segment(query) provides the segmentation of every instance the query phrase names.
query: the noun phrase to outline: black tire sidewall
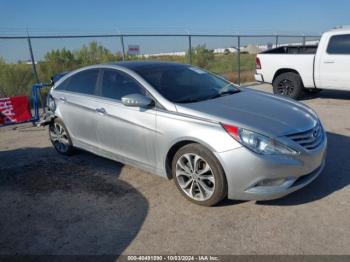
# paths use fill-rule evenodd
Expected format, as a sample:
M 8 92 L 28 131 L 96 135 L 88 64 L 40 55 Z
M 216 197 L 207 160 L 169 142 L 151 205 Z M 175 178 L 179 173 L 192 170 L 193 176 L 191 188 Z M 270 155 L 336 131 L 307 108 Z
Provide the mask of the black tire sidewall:
M 212 206 L 216 204 L 222 200 L 227 196 L 227 183 L 225 174 L 221 165 L 213 153 L 200 144 L 193 143 L 185 146 L 179 149 L 174 156 L 172 163 L 172 175 L 176 186 L 183 196 L 187 199 L 193 203 L 204 206 Z M 194 200 L 187 195 L 181 188 L 177 180 L 175 171 L 176 169 L 176 164 L 179 158 L 186 153 L 192 153 L 196 154 L 200 156 L 207 161 L 212 170 L 214 176 L 215 182 L 215 187 L 213 195 L 207 200 L 203 201 Z
M 274 94 L 284 96 L 289 97 L 293 99 L 297 99 L 301 98 L 304 92 L 304 87 L 302 81 L 300 77 L 297 73 L 289 72 L 285 73 L 283 73 L 277 76 L 273 82 L 273 90 Z M 294 91 L 292 95 L 283 95 L 279 93 L 278 88 L 278 84 L 284 80 L 288 80 L 293 82 L 294 84 Z

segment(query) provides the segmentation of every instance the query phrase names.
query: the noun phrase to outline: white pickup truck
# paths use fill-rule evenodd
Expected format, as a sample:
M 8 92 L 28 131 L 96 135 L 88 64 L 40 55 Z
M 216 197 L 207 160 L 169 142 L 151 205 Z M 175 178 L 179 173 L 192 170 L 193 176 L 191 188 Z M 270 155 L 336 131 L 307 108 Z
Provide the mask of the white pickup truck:
M 344 27 L 325 32 L 322 36 L 318 46 L 283 46 L 263 52 L 257 55 L 256 62 L 256 71 L 255 79 L 259 82 L 271 83 L 275 94 L 287 96 L 296 99 L 300 98 L 304 93 L 304 91 L 314 92 L 323 89 L 346 90 L 350 90 L 350 27 Z

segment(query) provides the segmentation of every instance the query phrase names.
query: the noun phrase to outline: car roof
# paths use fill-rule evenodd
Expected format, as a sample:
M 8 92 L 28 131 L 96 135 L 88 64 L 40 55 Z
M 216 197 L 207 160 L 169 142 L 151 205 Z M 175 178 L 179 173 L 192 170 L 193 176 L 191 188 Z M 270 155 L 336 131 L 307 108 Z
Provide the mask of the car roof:
M 155 68 L 159 68 L 160 66 L 165 67 L 174 67 L 185 66 L 189 66 L 191 65 L 182 64 L 182 63 L 166 61 L 142 60 L 137 60 L 133 61 L 123 61 L 113 62 L 102 64 L 98 64 L 86 66 L 70 72 L 64 72 L 64 74 L 58 79 L 56 79 L 57 84 L 61 84 L 58 82 L 64 81 L 65 79 L 70 77 L 79 72 L 92 69 L 97 69 L 102 68 L 107 65 L 108 66 L 118 66 L 135 72 L 139 69 Z
M 345 33 L 348 34 L 350 31 L 350 27 L 348 24 L 347 26 L 343 26 L 334 28 L 324 33 L 336 33 L 334 32 L 339 33 L 337 32 L 341 33 Z
M 109 65 L 115 65 L 119 66 L 124 67 L 131 70 L 135 70 L 143 68 L 149 68 L 162 66 L 166 67 L 173 66 L 186 66 L 186 64 L 179 63 L 175 62 L 163 61 L 158 61 L 148 60 L 146 61 L 123 61 L 119 62 L 109 63 Z

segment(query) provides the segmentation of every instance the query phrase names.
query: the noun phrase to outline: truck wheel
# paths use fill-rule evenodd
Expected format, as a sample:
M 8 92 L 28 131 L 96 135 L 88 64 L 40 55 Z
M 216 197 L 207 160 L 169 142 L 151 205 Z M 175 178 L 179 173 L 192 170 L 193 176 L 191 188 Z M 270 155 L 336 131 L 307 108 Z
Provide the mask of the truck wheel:
M 297 73 L 289 72 L 285 73 L 283 73 L 277 76 L 273 82 L 273 90 L 274 94 L 279 95 L 285 96 L 289 97 L 293 99 L 297 99 L 301 98 L 304 92 L 304 87 L 302 81 L 300 77 Z

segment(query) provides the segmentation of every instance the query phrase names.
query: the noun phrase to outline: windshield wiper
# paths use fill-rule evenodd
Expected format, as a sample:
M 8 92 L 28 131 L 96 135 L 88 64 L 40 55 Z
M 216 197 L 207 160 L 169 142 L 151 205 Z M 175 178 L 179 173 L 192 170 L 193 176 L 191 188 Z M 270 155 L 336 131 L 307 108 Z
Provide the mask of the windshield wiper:
M 209 97 L 208 99 L 214 99 L 216 98 L 225 96 L 233 94 L 240 92 L 240 90 L 227 90 L 225 91 L 219 92 L 219 93 L 214 95 L 214 96 Z
M 220 97 L 229 95 L 240 92 L 240 90 L 225 90 L 227 91 L 223 91 L 212 96 L 206 97 L 192 98 L 188 98 L 181 100 L 176 101 L 176 103 L 189 103 L 202 101 L 207 100 L 214 99 Z
M 221 96 L 229 95 L 240 92 L 240 90 L 225 90 L 227 91 L 223 91 L 218 94 Z
M 186 99 L 175 101 L 177 103 L 187 103 L 198 102 L 204 99 L 200 98 L 188 98 Z

